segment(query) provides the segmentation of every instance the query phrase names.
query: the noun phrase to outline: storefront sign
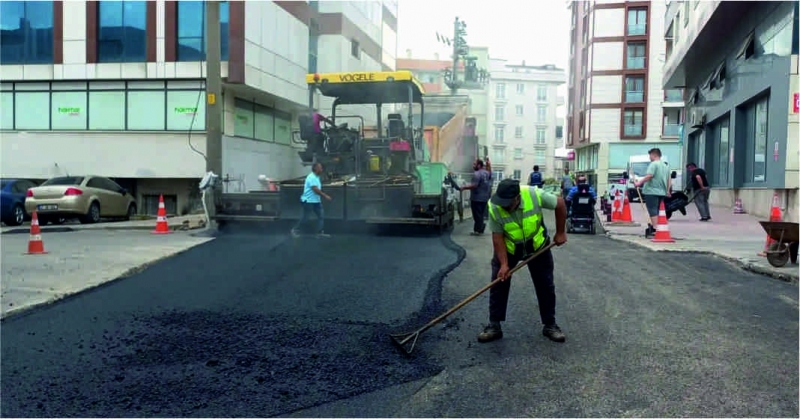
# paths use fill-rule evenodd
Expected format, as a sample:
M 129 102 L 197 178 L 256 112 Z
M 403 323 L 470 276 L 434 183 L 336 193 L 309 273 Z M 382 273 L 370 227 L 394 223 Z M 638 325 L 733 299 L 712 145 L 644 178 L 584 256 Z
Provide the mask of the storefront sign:
M 175 113 L 182 114 L 188 116 L 194 116 L 197 111 L 198 108 L 194 107 L 175 107 L 174 110 Z
M 59 107 L 58 109 L 58 113 L 63 114 L 65 114 L 71 116 L 79 116 L 81 112 L 81 109 L 76 107 Z
M 793 113 L 800 113 L 800 93 L 794 93 L 793 99 Z
M 570 161 L 574 161 L 575 159 L 575 153 L 573 150 L 569 150 L 567 154 L 567 160 Z
M 774 147 L 773 158 L 775 162 L 777 162 L 779 158 L 779 143 L 776 141 L 775 140 Z

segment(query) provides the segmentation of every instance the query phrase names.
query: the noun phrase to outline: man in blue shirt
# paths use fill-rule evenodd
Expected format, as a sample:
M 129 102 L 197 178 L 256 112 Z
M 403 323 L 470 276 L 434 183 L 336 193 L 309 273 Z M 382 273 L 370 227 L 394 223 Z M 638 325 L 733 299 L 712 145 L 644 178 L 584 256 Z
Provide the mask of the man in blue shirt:
M 585 176 L 580 176 L 577 180 L 577 185 L 571 187 L 566 197 L 566 201 L 571 201 L 574 195 L 578 193 L 578 185 L 582 185 L 587 183 L 587 180 Z M 596 200 L 597 198 L 596 192 L 593 187 L 589 186 L 589 191 L 592 196 L 592 198 Z
M 491 197 L 491 185 L 492 177 L 490 172 L 486 170 L 483 160 L 477 159 L 473 164 L 474 174 L 470 184 L 463 186 L 458 185 L 450 178 L 451 183 L 456 190 L 471 190 L 470 199 L 471 209 L 474 225 L 472 235 L 478 236 L 484 233 L 486 226 L 485 220 L 488 213 L 488 202 Z
M 317 216 L 317 236 L 321 238 L 324 237 L 329 237 L 329 235 L 324 233 L 324 213 L 322 205 L 321 198 L 331 202 L 331 197 L 323 192 L 320 176 L 323 171 L 322 163 L 315 163 L 312 167 L 312 172 L 306 177 L 304 185 L 304 190 L 300 199 L 302 204 L 302 215 L 297 225 L 290 231 L 294 237 L 299 237 L 299 228 L 307 222 L 312 211 Z

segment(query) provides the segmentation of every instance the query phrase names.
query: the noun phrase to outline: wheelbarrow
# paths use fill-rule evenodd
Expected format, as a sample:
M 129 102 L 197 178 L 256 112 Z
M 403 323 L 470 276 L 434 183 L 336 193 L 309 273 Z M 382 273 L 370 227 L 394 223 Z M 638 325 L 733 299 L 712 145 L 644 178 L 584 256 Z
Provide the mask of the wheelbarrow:
M 800 242 L 800 229 L 798 223 L 788 222 L 780 222 L 758 221 L 767 234 L 773 241 L 769 246 L 765 253 L 768 261 L 773 267 L 782 267 L 791 259 L 792 263 L 797 264 L 798 246 Z

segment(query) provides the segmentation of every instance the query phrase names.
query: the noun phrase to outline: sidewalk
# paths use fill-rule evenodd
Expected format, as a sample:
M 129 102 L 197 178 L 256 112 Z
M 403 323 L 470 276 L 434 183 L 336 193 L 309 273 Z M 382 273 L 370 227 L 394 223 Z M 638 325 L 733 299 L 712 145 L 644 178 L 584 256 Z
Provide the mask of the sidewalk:
M 153 219 L 124 221 L 104 221 L 94 224 L 81 224 L 76 221 L 70 221 L 62 225 L 50 225 L 41 227 L 42 232 L 46 232 L 50 230 L 68 231 L 73 230 L 151 230 L 155 229 L 157 219 Z M 192 215 L 170 217 L 167 219 L 170 230 L 190 230 L 200 228 L 205 226 L 205 215 L 194 214 Z M 31 224 L 27 222 L 22 225 L 13 227 L 7 226 L 0 227 L 0 234 L 12 233 L 29 233 Z
M 616 226 L 606 225 L 605 216 L 598 210 L 598 215 L 608 236 L 614 239 L 630 242 L 657 251 L 694 252 L 711 253 L 733 262 L 747 270 L 768 275 L 789 282 L 798 283 L 798 266 L 790 262 L 781 268 L 772 267 L 765 258 L 756 255 L 764 249 L 766 234 L 758 222 L 763 220 L 748 214 L 733 214 L 731 209 L 720 207 L 711 207 L 712 221 L 700 223 L 698 211 L 693 203 L 686 207 L 687 216 L 675 212 L 669 222 L 670 233 L 676 243 L 655 243 L 643 237 L 648 218 L 640 203 L 634 201 L 631 205 L 633 222 L 640 224 L 636 227 Z

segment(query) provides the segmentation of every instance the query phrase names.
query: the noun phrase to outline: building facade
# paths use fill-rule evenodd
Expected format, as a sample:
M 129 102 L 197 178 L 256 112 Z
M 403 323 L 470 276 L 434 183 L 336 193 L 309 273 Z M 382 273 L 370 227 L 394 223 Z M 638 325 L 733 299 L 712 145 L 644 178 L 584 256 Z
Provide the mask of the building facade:
M 0 1 L 2 24 L 0 35 L 0 172 L 1 176 L 40 179 L 67 174 L 91 174 L 112 177 L 137 197 L 140 212 L 155 212 L 158 194 L 164 194 L 169 213 L 183 213 L 197 203 L 197 181 L 205 171 L 205 8 L 202 1 Z M 305 75 L 310 72 L 393 69 L 396 55 L 397 3 L 389 0 L 381 2 L 322 2 L 264 1 L 220 2 L 223 98 L 223 174 L 227 192 L 259 189 L 258 174 L 279 179 L 300 176 L 307 170 L 301 165 L 293 135 L 298 114 L 307 110 L 308 96 Z
M 683 120 L 681 90 L 664 90 L 662 86 L 662 72 L 666 43 L 662 39 L 665 5 L 657 1 L 588 1 L 583 2 L 571 2 L 570 78 L 568 84 L 568 101 L 566 147 L 576 150 L 574 171 L 586 175 L 599 191 L 605 191 L 610 183 L 616 183 L 627 169 L 629 156 L 646 154 L 653 147 L 659 147 L 673 169 L 681 171 L 681 148 L 679 127 Z
M 496 181 L 505 178 L 519 179 L 526 182 L 534 165 L 538 165 L 545 178 L 554 176 L 561 171 L 556 168 L 556 151 L 561 145 L 557 137 L 557 132 L 563 128 L 557 114 L 557 108 L 564 104 L 564 99 L 558 96 L 557 88 L 566 82 L 565 71 L 553 65 L 531 66 L 524 63 L 520 65 L 513 65 L 502 59 L 492 59 L 490 65 L 491 75 L 488 101 L 490 105 L 488 119 L 490 156 Z
M 667 56 L 664 68 L 664 84 L 666 88 L 681 87 L 686 89 L 685 159 L 705 168 L 713 188 L 711 203 L 732 207 L 739 198 L 746 211 L 764 218 L 769 217 L 773 196 L 777 192 L 786 219 L 797 222 L 798 213 L 798 179 L 800 175 L 798 118 L 800 89 L 798 82 L 798 2 L 672 1 L 666 12 L 665 36 L 667 40 Z

